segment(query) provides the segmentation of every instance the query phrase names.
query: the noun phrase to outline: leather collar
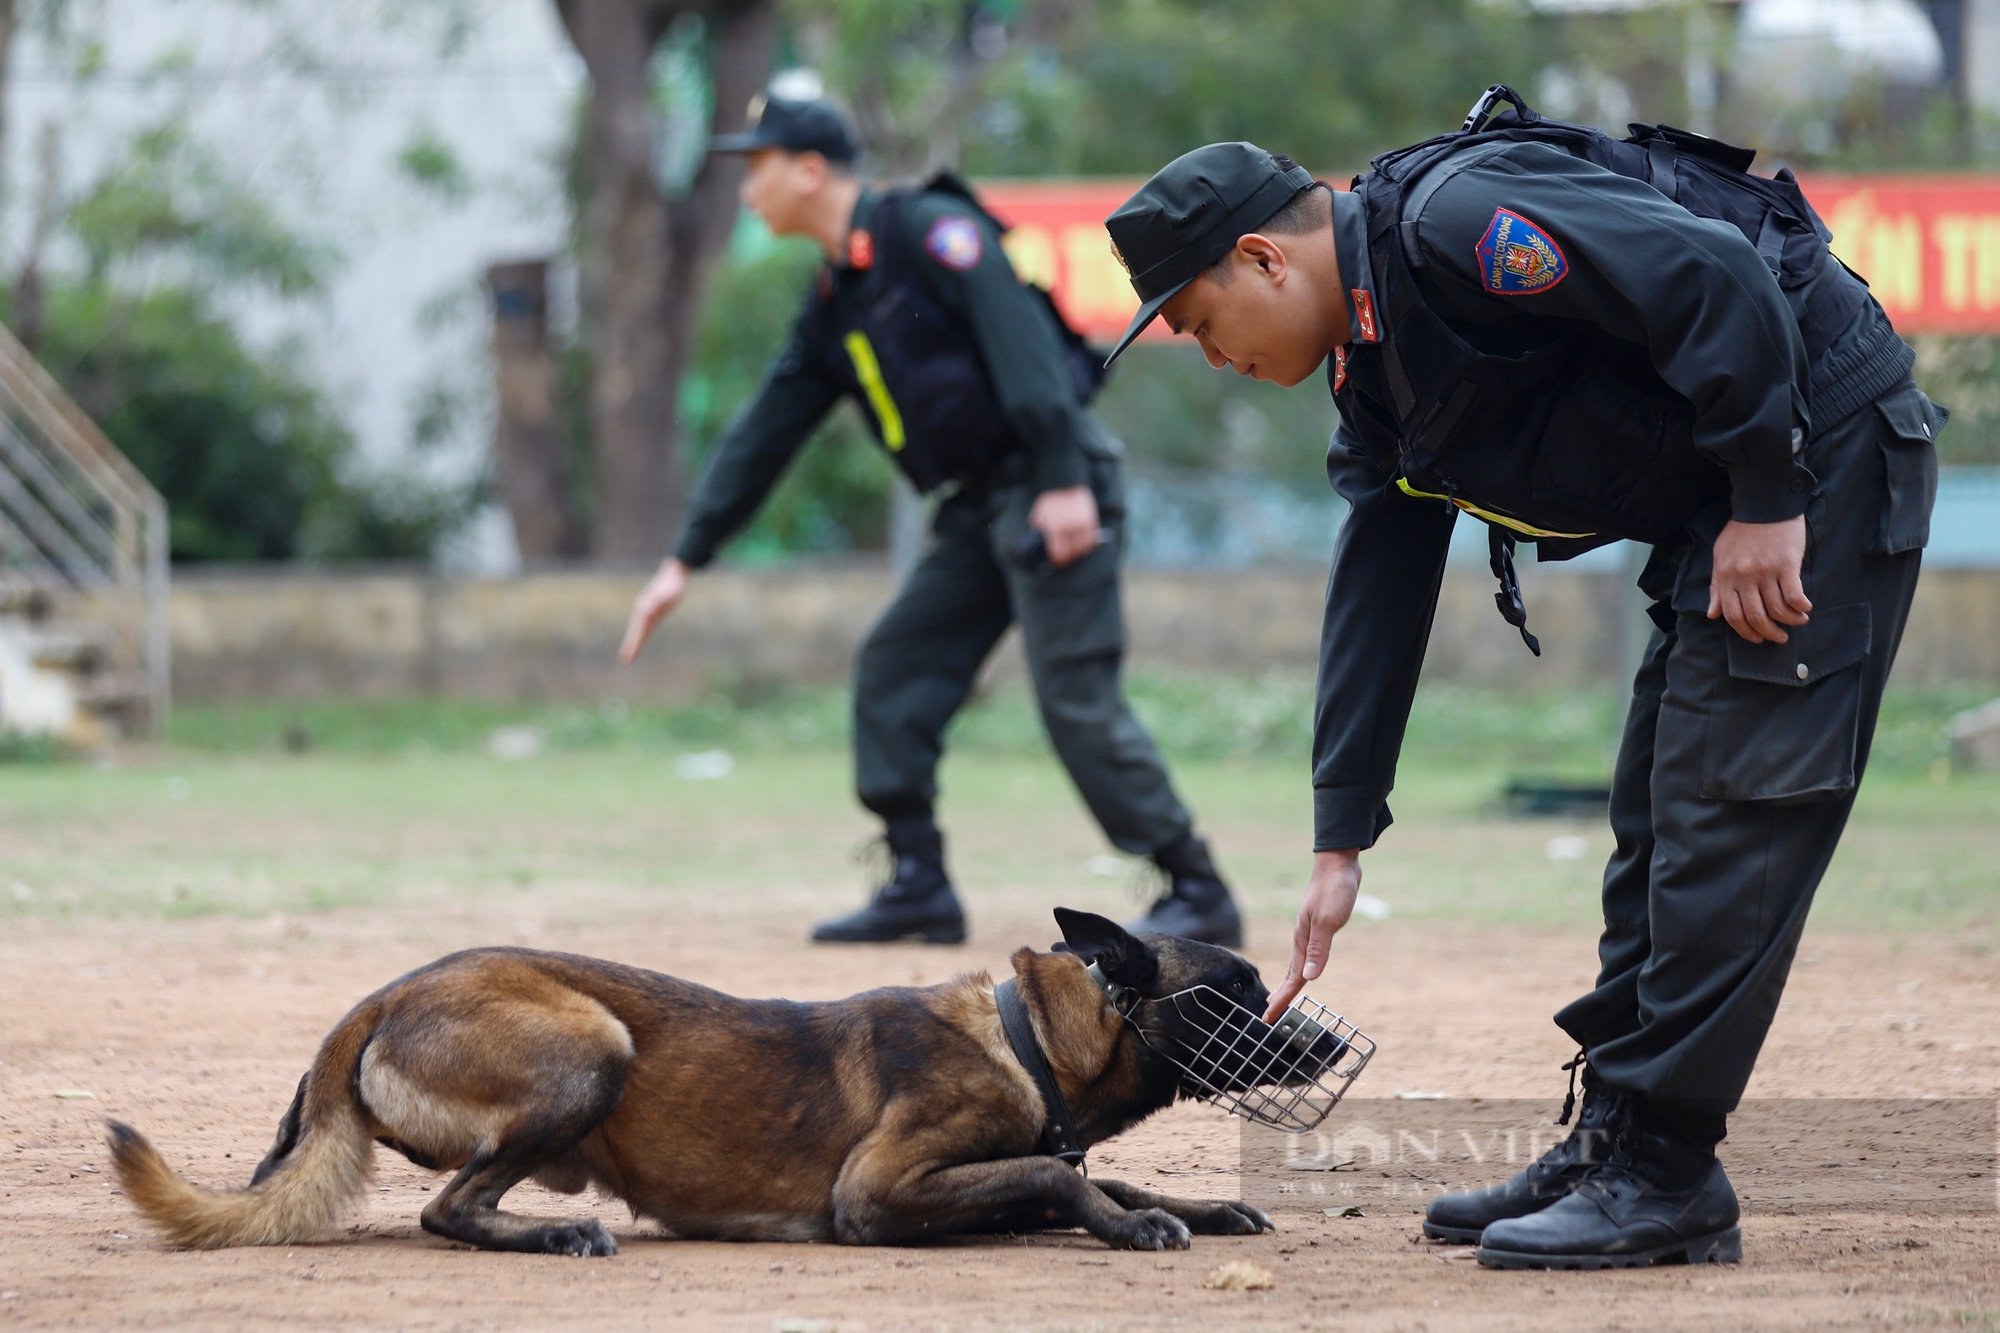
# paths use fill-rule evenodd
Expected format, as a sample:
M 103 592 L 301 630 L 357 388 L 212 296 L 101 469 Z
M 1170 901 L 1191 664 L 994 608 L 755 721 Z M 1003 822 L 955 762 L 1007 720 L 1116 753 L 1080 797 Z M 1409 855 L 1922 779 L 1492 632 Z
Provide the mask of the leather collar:
M 1085 1170 L 1085 1153 L 1077 1127 L 1049 1064 L 1035 1035 L 1026 1002 L 1014 978 L 993 987 L 997 1008 L 1009 1045 L 1040 1091 L 1044 1105 L 1045 1117 L 1038 1146 L 1043 1154 L 1055 1157 L 1069 1165 Z

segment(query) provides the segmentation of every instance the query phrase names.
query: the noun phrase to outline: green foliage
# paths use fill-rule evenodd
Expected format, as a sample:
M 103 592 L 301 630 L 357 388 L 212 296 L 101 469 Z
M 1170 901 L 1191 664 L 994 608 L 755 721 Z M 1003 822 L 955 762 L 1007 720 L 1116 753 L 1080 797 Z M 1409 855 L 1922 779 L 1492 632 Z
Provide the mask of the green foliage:
M 83 250 L 83 277 L 87 284 L 141 283 L 167 266 L 176 278 L 203 289 L 257 289 L 292 298 L 321 291 L 333 262 L 332 250 L 295 234 L 256 196 L 234 183 L 214 156 L 191 139 L 181 125 L 173 123 L 139 134 L 121 164 L 98 180 L 70 206 L 63 232 Z
M 58 380 L 163 493 L 169 504 L 171 554 L 176 561 L 422 559 L 469 511 L 476 496 L 467 488 L 442 488 L 417 477 L 366 476 L 354 463 L 354 441 L 334 404 L 314 385 L 295 348 L 253 349 L 224 313 L 231 299 L 246 296 L 295 301 L 323 294 L 339 257 L 331 246 L 286 222 L 189 131 L 184 111 L 136 134 L 108 169 L 74 195 L 59 219 L 59 236 L 77 260 L 49 273 L 36 351 Z M 463 182 L 447 149 L 421 136 L 404 152 L 403 167 L 444 196 Z
M 1063 39 L 1056 59 L 1022 59 L 1009 70 L 967 144 L 967 166 L 983 174 L 1145 174 L 1195 145 L 1243 137 L 1296 157 L 1325 176 L 1352 173 L 1385 148 L 1425 138 L 1456 123 L 1477 93 L 1492 81 L 1533 83 L 1544 45 L 1515 5 L 1484 0 L 1348 0 L 1335 11 L 1311 0 L 1123 0 L 1091 9 Z
M 76 757 L 62 743 L 48 736 L 28 734 L 0 728 L 0 767 L 11 765 L 36 765 L 53 764 Z
M 410 181 L 428 192 L 448 207 L 459 207 L 471 197 L 472 185 L 462 165 L 448 143 L 431 128 L 426 127 L 413 134 L 396 156 L 398 169 Z
M 1190 344 L 1140 344 L 1119 358 L 1094 407 L 1104 421 L 1129 445 L 1134 470 L 1167 469 L 1253 475 L 1278 481 L 1305 495 L 1326 494 L 1325 449 L 1336 416 L 1323 379 L 1314 376 L 1289 391 L 1247 382 L 1232 374 L 1218 373 L 1204 363 L 1197 348 Z
M 352 441 L 335 413 L 289 356 L 253 353 L 204 296 L 185 287 L 161 286 L 130 296 L 105 283 L 86 281 L 52 291 L 39 354 L 54 375 L 168 499 L 172 555 L 178 561 L 380 558 L 422 558 L 442 530 L 460 517 L 461 498 L 400 480 L 394 484 L 351 480 L 343 469 Z
M 187 290 L 167 289 L 128 299 L 99 282 L 54 292 L 40 354 L 51 371 L 169 500 L 171 548 L 177 560 L 270 560 L 292 555 L 310 496 L 324 485 L 345 437 L 298 378 L 280 367 L 259 365 L 249 356 L 232 330 Z
M 1916 378 L 1928 394 L 1953 412 L 1949 425 L 1939 433 L 1937 444 L 1941 462 L 1958 465 L 2000 465 L 2000 339 L 1989 337 L 1931 337 L 1911 338 L 1918 355 Z

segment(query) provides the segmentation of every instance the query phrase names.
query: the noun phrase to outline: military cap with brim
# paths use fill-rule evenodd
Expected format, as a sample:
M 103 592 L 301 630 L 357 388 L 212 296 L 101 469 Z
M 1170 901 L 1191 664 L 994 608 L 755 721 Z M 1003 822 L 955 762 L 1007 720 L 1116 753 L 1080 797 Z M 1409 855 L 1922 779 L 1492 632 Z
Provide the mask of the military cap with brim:
M 709 151 L 721 153 L 746 153 L 768 148 L 794 152 L 816 151 L 835 163 L 850 163 L 858 156 L 858 146 L 845 118 L 829 101 L 785 98 L 765 95 L 753 101 L 745 131 L 712 139 Z
M 1312 173 L 1249 142 L 1216 143 L 1191 151 L 1165 166 L 1105 221 L 1114 249 L 1143 304 L 1105 363 L 1115 359 L 1158 314 L 1166 301 L 1228 253 L 1240 236 L 1253 231 L 1286 205 L 1301 190 L 1314 184 Z

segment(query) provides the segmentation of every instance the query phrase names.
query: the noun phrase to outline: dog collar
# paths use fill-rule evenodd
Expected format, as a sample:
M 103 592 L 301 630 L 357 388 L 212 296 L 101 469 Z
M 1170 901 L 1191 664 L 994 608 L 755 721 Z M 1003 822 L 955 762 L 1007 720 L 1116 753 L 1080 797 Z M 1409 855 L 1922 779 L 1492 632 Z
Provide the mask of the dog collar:
M 1039 1142 L 1041 1152 L 1087 1172 L 1081 1137 L 1052 1070 L 1035 1035 L 1027 1004 L 1015 979 L 994 986 L 994 997 L 1005 1035 L 1015 1055 L 1037 1085 L 1044 1103 L 1045 1119 Z

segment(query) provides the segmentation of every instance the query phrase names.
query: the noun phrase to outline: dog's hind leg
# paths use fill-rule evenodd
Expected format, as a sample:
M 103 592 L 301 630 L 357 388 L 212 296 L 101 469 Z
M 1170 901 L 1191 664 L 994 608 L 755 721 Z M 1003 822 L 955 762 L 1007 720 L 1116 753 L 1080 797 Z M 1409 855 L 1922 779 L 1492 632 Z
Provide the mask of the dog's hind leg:
M 409 1156 L 458 1173 L 421 1213 L 426 1231 L 485 1248 L 579 1255 L 615 1255 L 617 1243 L 599 1222 L 520 1217 L 500 1211 L 498 1202 L 519 1181 L 564 1162 L 619 1104 L 634 1051 L 630 1032 L 601 1002 L 517 960 L 498 957 L 471 969 L 421 978 L 381 1022 L 359 1065 L 358 1088 L 378 1136 L 392 1141 Z
M 420 1218 L 425 1231 L 484 1248 L 585 1257 L 614 1255 L 619 1251 L 614 1237 L 595 1218 L 572 1221 L 524 1217 L 499 1210 L 500 1198 L 545 1162 L 544 1143 L 530 1139 L 503 1144 L 498 1152 L 469 1160 L 444 1190 L 426 1206 Z
M 538 1086 L 533 1099 L 509 1108 L 514 1113 L 510 1121 L 466 1159 L 452 1180 L 424 1209 L 420 1219 L 425 1231 L 484 1248 L 582 1256 L 615 1255 L 618 1247 L 609 1232 L 595 1218 L 574 1221 L 526 1217 L 500 1211 L 500 1199 L 520 1181 L 561 1161 L 616 1107 L 624 1086 L 625 1061 L 599 1060 L 594 1068 L 576 1067 L 564 1077 Z

